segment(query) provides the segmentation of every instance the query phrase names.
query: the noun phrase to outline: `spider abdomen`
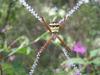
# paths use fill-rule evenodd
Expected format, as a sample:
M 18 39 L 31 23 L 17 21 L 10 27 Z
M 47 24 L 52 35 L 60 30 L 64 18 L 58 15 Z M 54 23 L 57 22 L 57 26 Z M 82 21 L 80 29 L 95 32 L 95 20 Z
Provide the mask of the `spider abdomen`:
M 53 32 L 59 32 L 60 25 L 58 24 L 60 23 L 50 23 L 49 26 L 51 30 L 51 32 L 55 33 Z

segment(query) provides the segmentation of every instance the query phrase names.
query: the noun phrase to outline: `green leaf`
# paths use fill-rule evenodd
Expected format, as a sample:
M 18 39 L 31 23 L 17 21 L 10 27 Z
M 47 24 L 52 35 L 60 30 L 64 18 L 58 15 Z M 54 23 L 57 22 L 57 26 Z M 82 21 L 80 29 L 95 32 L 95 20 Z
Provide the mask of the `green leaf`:
M 8 75 L 15 75 L 14 71 L 15 73 L 15 71 L 12 66 L 11 64 L 5 63 L 3 65 L 2 63 L 3 71 Z
M 27 48 L 24 48 L 29 45 L 29 39 L 27 37 L 23 36 L 22 36 L 18 38 L 14 41 L 17 42 L 19 41 L 20 42 L 20 46 L 17 48 L 12 49 L 12 52 L 7 55 L 10 56 L 17 52 L 19 52 L 22 48 L 22 52 L 24 49 L 24 51 L 28 51 L 26 50 Z M 28 50 L 29 50 L 30 49 L 28 49 Z M 23 51 L 23 53 L 24 53 L 24 52 Z
M 98 66 L 100 66 L 100 57 L 96 58 L 90 62 Z
M 70 63 L 75 64 L 88 64 L 88 62 L 83 59 L 79 58 L 72 58 L 69 60 L 67 60 L 62 63 L 63 64 L 72 64 Z
M 64 71 L 63 71 L 58 71 L 60 72 L 53 75 L 64 75 L 68 73 Z
M 90 51 L 90 57 L 97 57 L 95 56 L 100 55 L 100 49 L 98 49 Z
M 11 54 L 10 52 L 8 56 L 10 56 L 16 53 L 27 54 L 27 55 L 30 54 L 31 50 L 31 48 L 29 47 L 23 47 L 19 49 L 15 48 L 13 48 Z
M 30 54 L 31 50 L 31 48 L 29 47 L 23 47 L 25 48 L 21 48 L 18 52 L 18 53 L 27 54 L 27 55 Z

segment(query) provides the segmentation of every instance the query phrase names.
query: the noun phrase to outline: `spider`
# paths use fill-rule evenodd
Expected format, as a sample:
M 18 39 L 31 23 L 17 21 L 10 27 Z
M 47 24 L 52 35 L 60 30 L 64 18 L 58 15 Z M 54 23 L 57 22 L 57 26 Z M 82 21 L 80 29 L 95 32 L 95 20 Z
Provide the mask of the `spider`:
M 38 13 L 37 14 L 33 8 L 32 10 L 32 7 L 27 4 L 24 0 L 20 0 L 20 4 L 21 2 L 26 8 L 29 12 L 31 12 L 32 15 L 36 17 L 34 18 L 37 18 L 45 27 L 47 32 L 48 32 L 48 30 L 51 35 L 44 45 L 38 50 L 38 54 L 37 52 L 36 58 L 33 64 L 29 73 L 29 75 L 33 75 L 35 69 L 37 65 L 38 61 L 40 57 L 40 55 L 43 51 L 43 50 L 47 48 L 52 41 L 53 40 L 58 39 L 61 43 L 60 42 L 62 49 L 62 50 L 64 53 L 64 54 L 69 61 L 69 56 L 68 56 L 66 51 L 68 51 L 72 53 L 71 51 L 72 51 L 65 43 L 63 39 L 59 36 L 60 28 L 61 28 L 63 23 L 64 23 L 67 18 L 68 17 L 72 15 L 84 2 L 84 0 L 78 0 L 80 1 L 76 4 L 77 5 L 73 7 L 73 9 L 68 12 L 63 19 L 62 19 L 58 22 L 53 22 L 48 24 L 45 20 L 44 18 L 39 16 Z M 78 74 L 81 75 L 80 70 L 76 67 L 75 66 L 71 61 L 71 66 L 72 66 L 76 69 L 76 73 L 78 70 Z M 34 41 L 33 42 L 33 43 L 37 42 L 40 38 L 40 37 Z
M 46 43 L 38 50 L 42 52 L 45 48 L 47 48 L 49 44 L 50 44 L 52 40 L 58 39 L 61 43 L 61 47 L 62 46 L 67 50 L 70 52 L 71 50 L 65 43 L 64 41 L 59 35 L 60 28 L 62 27 L 62 23 L 54 22 L 48 24 L 43 17 L 41 17 L 42 19 L 41 23 L 43 24 L 46 29 L 47 32 L 48 30 L 51 35 L 50 37 L 46 42 Z M 65 17 L 64 20 L 65 22 Z
M 47 31 L 49 31 L 50 34 L 51 34 L 50 38 L 46 41 L 46 43 L 39 49 L 35 60 L 34 63 L 31 68 L 30 72 L 29 72 L 29 75 L 32 75 L 34 72 L 35 69 L 39 60 L 40 54 L 43 52 L 44 49 L 46 49 L 52 41 L 52 40 L 58 39 L 61 42 L 62 51 L 64 52 L 64 55 L 66 56 L 67 59 L 69 60 L 69 56 L 67 55 L 67 51 L 69 52 L 71 52 L 71 49 L 65 44 L 64 40 L 59 36 L 59 32 L 62 25 L 62 23 L 54 22 L 48 24 L 43 17 L 41 17 L 43 19 L 40 21 L 45 27 Z M 70 65 L 75 66 L 73 64 Z M 65 18 L 64 18 L 64 21 L 65 21 Z M 36 40 L 35 42 L 38 41 Z M 66 51 L 66 50 L 68 50 Z M 40 38 L 39 38 L 40 39 Z M 63 46 L 63 47 L 62 46 Z

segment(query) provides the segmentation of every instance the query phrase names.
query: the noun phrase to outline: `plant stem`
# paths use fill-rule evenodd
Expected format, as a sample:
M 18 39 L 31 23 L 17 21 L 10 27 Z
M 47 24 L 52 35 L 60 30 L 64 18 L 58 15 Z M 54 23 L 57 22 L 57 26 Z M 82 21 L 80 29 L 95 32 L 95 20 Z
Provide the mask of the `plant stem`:
M 3 72 L 1 64 L 0 65 L 0 75 L 3 75 Z

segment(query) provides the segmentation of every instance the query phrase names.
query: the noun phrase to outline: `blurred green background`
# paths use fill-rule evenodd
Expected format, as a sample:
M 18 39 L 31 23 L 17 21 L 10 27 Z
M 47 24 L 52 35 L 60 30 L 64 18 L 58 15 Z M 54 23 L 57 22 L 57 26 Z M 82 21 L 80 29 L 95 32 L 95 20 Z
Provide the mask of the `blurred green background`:
M 28 11 L 20 4 L 18 0 L 0 0 L 0 72 L 2 72 L 2 75 L 28 75 L 30 69 L 34 61 L 39 48 L 46 42 L 49 36 L 48 34 L 44 34 L 45 32 L 43 25 Z M 80 64 L 81 66 L 81 71 L 82 75 L 100 75 L 100 1 L 98 0 L 90 0 L 90 2 L 88 3 L 83 4 L 79 9 L 79 10 L 75 12 L 72 16 L 68 17 L 68 18 L 64 26 L 64 30 L 63 28 L 60 33 L 64 39 L 64 40 L 68 46 L 72 49 L 75 44 L 77 41 L 81 41 L 82 45 L 86 48 L 86 52 L 83 54 L 78 53 L 74 52 L 74 54 L 69 53 L 70 56 L 72 60 L 75 64 Z M 34 75 L 75 75 L 72 68 L 68 68 L 66 63 L 65 62 L 67 61 L 60 47 L 57 46 L 58 42 L 54 41 L 42 54 L 39 61 L 37 68 L 35 71 Z M 38 13 L 46 19 L 48 23 L 51 22 L 54 17 L 55 17 L 59 20 L 64 17 L 65 14 L 76 4 L 78 0 L 27 0 L 27 3 L 33 7 Z M 42 34 L 44 36 L 37 42 L 33 44 L 32 42 L 37 38 L 41 37 Z

